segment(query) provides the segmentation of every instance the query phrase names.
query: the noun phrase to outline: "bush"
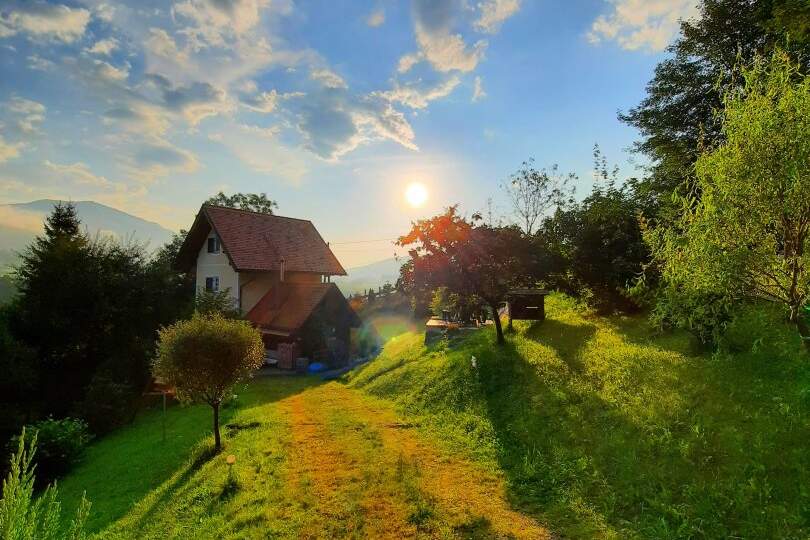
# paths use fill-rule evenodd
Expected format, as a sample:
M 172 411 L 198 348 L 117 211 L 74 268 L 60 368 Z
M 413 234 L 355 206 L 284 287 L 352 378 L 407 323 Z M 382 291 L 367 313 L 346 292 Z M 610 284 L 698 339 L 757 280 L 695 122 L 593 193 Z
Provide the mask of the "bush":
M 36 423 L 27 427 L 20 436 L 14 438 L 13 444 L 17 446 L 24 444 L 31 445 L 36 444 L 38 448 L 36 460 L 38 475 L 37 480 L 40 485 L 45 485 L 68 472 L 73 465 L 79 461 L 87 444 L 91 438 L 89 434 L 87 424 L 82 420 L 71 418 L 66 418 L 57 420 L 50 418 Z
M 749 354 L 767 361 L 784 360 L 794 357 L 801 351 L 801 339 L 792 327 L 788 325 L 785 310 L 775 305 L 770 304 L 756 303 L 741 306 L 736 310 L 719 341 L 720 350 L 733 354 Z
M 99 435 L 107 433 L 131 421 L 134 416 L 134 401 L 135 395 L 131 387 L 125 384 L 114 381 L 111 377 L 104 375 L 97 375 L 91 381 L 87 388 L 85 397 L 78 407 L 78 415 L 85 420 L 93 433 Z
M 60 518 L 61 510 L 57 497 L 56 486 L 48 486 L 40 496 L 34 496 L 34 487 L 35 481 L 33 459 L 36 451 L 37 441 L 36 433 L 27 432 L 24 428 L 21 435 L 17 437 L 17 448 L 11 458 L 9 472 L 3 483 L 0 505 L 0 537 L 4 540 L 25 540 L 30 539 L 45 540 L 52 539 L 77 540 L 85 538 L 84 526 L 89 512 L 90 504 L 83 496 L 75 517 L 65 531 L 60 530 L 62 523 Z

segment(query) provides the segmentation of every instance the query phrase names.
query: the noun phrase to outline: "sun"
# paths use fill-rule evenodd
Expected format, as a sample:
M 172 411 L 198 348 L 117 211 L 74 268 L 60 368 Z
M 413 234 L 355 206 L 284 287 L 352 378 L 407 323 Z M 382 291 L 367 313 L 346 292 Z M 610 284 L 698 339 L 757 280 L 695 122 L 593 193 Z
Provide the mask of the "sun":
M 423 184 L 417 183 L 411 183 L 407 188 L 405 194 L 405 198 L 410 205 L 415 208 L 421 207 L 426 201 L 428 197 L 428 193 L 426 188 Z

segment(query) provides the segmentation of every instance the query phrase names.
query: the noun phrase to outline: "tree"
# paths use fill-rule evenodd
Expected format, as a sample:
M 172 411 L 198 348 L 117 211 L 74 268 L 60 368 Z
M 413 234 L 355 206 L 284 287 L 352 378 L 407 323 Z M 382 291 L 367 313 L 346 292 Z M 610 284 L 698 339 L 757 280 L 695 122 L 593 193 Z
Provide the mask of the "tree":
M 547 273 L 552 284 L 575 296 L 583 298 L 600 312 L 607 313 L 617 310 L 631 311 L 639 307 L 627 294 L 628 287 L 636 279 L 649 259 L 649 251 L 643 239 L 639 218 L 642 211 L 641 198 L 637 196 L 634 178 L 618 186 L 618 167 L 608 168 L 606 159 L 596 144 L 594 150 L 594 175 L 596 182 L 590 195 L 581 202 L 567 205 L 545 220 L 537 234 L 539 242 L 547 249 Z
M 443 287 L 467 299 L 478 297 L 492 310 L 498 345 L 505 342 L 499 315 L 499 309 L 509 290 L 513 287 L 532 283 L 528 261 L 531 244 L 517 227 L 492 227 L 470 223 L 457 213 L 457 206 L 451 206 L 444 213 L 429 219 L 417 221 L 409 233 L 399 238 L 397 242 L 399 246 L 413 246 L 409 252 L 411 260 L 402 268 L 400 282 L 402 288 L 410 294 L 423 295 L 425 291 Z
M 255 212 L 263 213 L 272 215 L 278 207 L 277 202 L 267 198 L 266 193 L 254 194 L 248 194 L 238 193 L 228 196 L 221 191 L 213 197 L 209 198 L 206 202 L 208 204 L 232 208 L 238 208 Z
M 543 169 L 538 171 L 534 167 L 534 159 L 530 159 L 521 166 L 502 187 L 509 198 L 515 215 L 527 235 L 532 236 L 536 224 L 541 217 L 554 207 L 559 207 L 572 199 L 574 188 L 567 184 L 576 180 L 576 176 L 573 172 L 565 175 L 559 173 L 557 164 L 553 165 L 550 170 Z M 488 226 L 492 226 L 490 213 Z
M 196 314 L 191 320 L 181 321 L 160 330 L 157 356 L 153 366 L 153 374 L 176 388 L 178 398 L 184 402 L 209 404 L 213 411 L 213 429 L 216 452 L 221 449 L 219 422 L 220 407 L 226 397 L 231 394 L 234 385 L 250 375 L 261 366 L 264 358 L 264 348 L 261 336 L 248 322 L 224 318 L 221 314 L 213 313 L 206 315 Z
M 667 284 L 686 292 L 707 291 L 738 299 L 760 299 L 783 304 L 808 346 L 810 334 L 801 312 L 810 292 L 808 243 L 810 236 L 810 79 L 786 53 L 777 50 L 769 61 L 758 59 L 752 68 L 744 70 L 744 88 L 741 92 L 733 88 L 725 95 L 722 122 L 723 143 L 701 155 L 696 164 L 696 186 L 702 194 L 700 198 L 682 197 L 683 214 L 676 227 L 651 229 L 646 235 Z
M 742 79 L 733 77 L 737 66 L 749 64 L 757 54 L 766 54 L 776 46 L 788 46 L 796 58 L 803 58 L 805 74 L 810 61 L 810 6 L 805 0 L 702 0 L 699 17 L 681 22 L 681 36 L 668 49 L 670 56 L 657 65 L 653 79 L 647 85 L 647 95 L 638 106 L 619 116 L 621 120 L 637 128 L 644 138 L 635 147 L 652 160 L 651 174 L 639 187 L 660 205 L 668 207 L 670 195 L 691 176 L 694 163 L 700 153 L 700 144 L 712 146 L 723 138 L 721 124 L 715 114 L 723 105 L 723 88 L 730 84 L 738 85 Z
M 103 381 L 126 386 L 125 401 L 108 392 L 93 392 L 93 395 L 130 405 L 116 410 L 123 422 L 131 418 L 132 403 L 147 382 L 158 328 L 172 322 L 192 305 L 193 289 L 189 290 L 187 279 L 179 277 L 161 258 L 150 258 L 142 245 L 123 245 L 106 238 L 89 239 L 81 232 L 82 228 L 72 204 L 58 204 L 45 222 L 45 230 L 22 255 L 20 265 L 16 272 L 19 293 L 7 309 L 8 329 L 18 352 L 32 351 L 30 382 L 34 387 L 28 396 L 26 410 L 14 416 L 28 416 L 28 422 L 51 414 L 58 418 L 74 413 L 93 387 Z M 97 407 L 96 411 L 83 410 L 94 432 L 101 427 L 90 420 L 100 417 L 96 412 L 103 409 L 108 418 L 110 401 L 86 402 L 87 407 Z

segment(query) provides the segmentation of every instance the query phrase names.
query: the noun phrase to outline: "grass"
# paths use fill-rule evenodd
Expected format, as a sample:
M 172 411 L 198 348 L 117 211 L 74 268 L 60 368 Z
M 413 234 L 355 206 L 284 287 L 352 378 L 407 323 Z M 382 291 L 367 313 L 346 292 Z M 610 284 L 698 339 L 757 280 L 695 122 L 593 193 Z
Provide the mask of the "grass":
M 566 537 L 649 538 L 806 538 L 810 533 L 810 457 L 805 448 L 810 436 L 810 364 L 788 328 L 768 331 L 788 343 L 788 353 L 777 357 L 758 339 L 758 352 L 714 356 L 695 354 L 689 336 L 678 334 L 655 336 L 642 318 L 589 316 L 563 297 L 551 296 L 547 303 L 548 319 L 541 323 L 517 323 L 504 348 L 494 347 L 492 332 L 480 333 L 449 349 L 445 344 L 425 349 L 420 335 L 404 334 L 389 343 L 379 358 L 348 378 L 350 386 L 396 402 L 399 410 L 422 423 L 424 430 L 482 465 L 502 470 L 508 479 L 509 493 L 513 503 Z
M 685 334 L 655 335 L 641 317 L 593 317 L 562 296 L 548 297 L 546 322 L 517 324 L 504 347 L 495 347 L 491 328 L 453 343 L 424 347 L 421 335 L 408 330 L 392 337 L 379 357 L 341 381 L 329 383 L 306 377 L 269 377 L 250 382 L 225 412 L 225 453 L 211 457 L 210 411 L 203 407 L 171 407 L 167 415 L 167 441 L 162 442 L 160 411 L 147 411 L 133 424 L 91 446 L 83 463 L 59 484 L 69 510 L 87 489 L 93 530 L 102 538 L 383 538 L 420 537 L 441 538 L 544 537 L 546 530 L 570 538 L 807 538 L 810 534 L 810 465 L 805 443 L 810 435 L 810 366 L 791 329 L 776 324 L 736 322 L 726 347 L 734 354 L 698 354 Z M 224 457 L 232 452 L 237 460 L 230 477 Z

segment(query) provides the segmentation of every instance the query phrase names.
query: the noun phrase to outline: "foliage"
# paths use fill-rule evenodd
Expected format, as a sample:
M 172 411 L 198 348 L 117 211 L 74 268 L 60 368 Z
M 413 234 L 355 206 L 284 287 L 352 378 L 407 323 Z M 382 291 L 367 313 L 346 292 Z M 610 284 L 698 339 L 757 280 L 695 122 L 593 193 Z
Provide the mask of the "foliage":
M 208 204 L 232 208 L 237 208 L 250 211 L 268 214 L 273 214 L 278 205 L 276 201 L 268 199 L 266 193 L 254 194 L 237 193 L 228 196 L 221 191 L 213 197 L 209 198 L 205 203 Z
M 535 226 L 542 217 L 553 208 L 562 206 L 569 203 L 573 200 L 574 187 L 568 184 L 574 182 L 578 179 L 574 173 L 560 174 L 556 164 L 549 169 L 538 170 L 534 168 L 534 160 L 530 159 L 522 164 L 521 168 L 504 184 L 503 188 L 511 203 L 516 217 L 526 235 L 531 236 L 535 230 Z M 491 218 L 488 225 L 492 227 Z
M 37 434 L 27 436 L 25 430 L 18 439 L 17 450 L 11 456 L 9 474 L 3 482 L 2 497 L 0 501 L 0 537 L 4 540 L 79 540 L 85 538 L 84 525 L 89 513 L 90 504 L 83 496 L 78 506 L 75 517 L 66 530 L 62 530 L 60 519 L 61 510 L 56 486 L 49 486 L 40 495 L 34 496 L 35 475 L 33 461 L 37 446 Z
M 445 441 L 455 458 L 472 457 L 485 468 L 503 471 L 513 503 L 549 526 L 557 536 L 568 538 L 806 538 L 810 532 L 806 514 L 810 498 L 806 488 L 810 474 L 804 442 L 810 433 L 806 417 L 810 400 L 810 369 L 796 334 L 773 313 L 756 306 L 734 314 L 729 329 L 738 348 L 735 353 L 693 354 L 690 337 L 682 332 L 652 335 L 644 316 L 597 317 L 579 310 L 571 300 L 554 293 L 546 299 L 547 319 L 540 323 L 517 321 L 505 347 L 492 347 L 492 329 L 471 335 L 450 349 L 425 347 L 420 333 L 406 334 L 388 343 L 381 354 L 368 365 L 349 374 L 349 385 L 394 402 L 433 440 Z
M 696 163 L 696 184 L 702 195 L 698 201 L 693 197 L 681 197 L 683 212 L 676 228 L 653 228 L 646 235 L 667 284 L 690 295 L 712 293 L 735 299 L 759 299 L 784 305 L 803 336 L 810 336 L 810 331 L 800 313 L 810 293 L 810 276 L 807 271 L 810 234 L 810 77 L 800 75 L 798 67 L 783 52 L 775 52 L 770 61 L 758 60 L 752 68 L 744 70 L 745 86 L 743 91 L 730 91 L 726 96 L 723 117 L 723 143 L 703 154 Z
M 213 425 L 216 452 L 221 449 L 221 440 L 219 426 L 219 413 L 221 405 L 236 383 L 249 376 L 262 365 L 264 358 L 264 347 L 260 334 L 248 322 L 226 319 L 220 313 L 205 315 L 197 314 L 191 320 L 181 321 L 160 330 L 159 335 L 158 354 L 153 366 L 154 375 L 176 388 L 178 398 L 187 402 L 202 402 L 212 407 L 214 419 Z
M 634 179 L 617 186 L 618 167 L 609 172 L 605 159 L 598 146 L 594 146 L 594 170 L 596 182 L 591 193 L 582 202 L 569 204 L 545 220 L 537 234 L 538 252 L 547 252 L 545 270 L 546 280 L 552 285 L 582 299 L 602 313 L 610 313 L 616 310 L 633 311 L 638 307 L 627 293 L 628 288 L 640 274 L 649 257 L 649 251 L 643 239 L 639 219 L 642 209 L 636 190 Z
M 743 80 L 733 77 L 737 66 L 749 64 L 757 55 L 767 54 L 776 46 L 788 46 L 796 58 L 803 58 L 805 72 L 810 60 L 810 11 L 805 0 L 702 0 L 698 18 L 681 21 L 681 35 L 669 49 L 670 55 L 657 66 L 654 77 L 647 86 L 647 95 L 639 105 L 619 118 L 640 130 L 644 138 L 637 144 L 637 149 L 653 161 L 650 176 L 641 182 L 640 189 L 659 204 L 668 207 L 670 194 L 691 177 L 691 167 L 698 157 L 701 145 L 713 146 L 723 138 L 721 123 L 714 113 L 723 106 L 723 89 L 727 84 L 741 85 Z
M 456 294 L 469 300 L 476 297 L 493 311 L 497 332 L 496 336 L 499 344 L 504 341 L 498 310 L 508 291 L 515 286 L 531 282 L 530 268 L 532 255 L 531 244 L 517 227 L 492 227 L 472 224 L 457 214 L 457 206 L 451 206 L 441 215 L 413 223 L 410 233 L 398 239 L 399 246 L 413 246 L 409 252 L 411 260 L 402 267 L 400 285 L 408 294 L 421 295 L 442 286 Z
M 133 403 L 137 398 L 137 393 L 129 385 L 118 382 L 105 373 L 97 373 L 91 380 L 85 392 L 84 398 L 77 406 L 77 412 L 87 423 L 92 432 L 100 435 L 105 434 L 131 421 L 135 414 Z
M 33 403 L 38 380 L 38 374 L 36 356 L 36 351 L 14 337 L 9 329 L 10 306 L 0 306 L 0 372 L 2 376 L 0 380 L 0 449 L 3 449 L 12 436 L 18 433 L 26 419 L 28 410 Z
M 49 418 L 25 427 L 22 436 L 15 437 L 12 441 L 12 445 L 16 446 L 22 443 L 17 439 L 24 438 L 26 444 L 36 444 L 38 451 L 34 461 L 37 465 L 38 477 L 38 485 L 46 485 L 65 474 L 80 460 L 87 445 L 91 438 L 87 425 L 84 421 L 72 418 L 55 419 Z
M 195 308 L 198 313 L 205 315 L 217 313 L 226 318 L 235 319 L 240 318 L 241 314 L 236 303 L 231 294 L 231 288 L 226 288 L 218 291 L 203 290 L 198 293 L 196 299 Z
M 46 219 L 44 231 L 23 254 L 17 273 L 19 294 L 8 308 L 8 329 L 15 342 L 34 355 L 34 361 L 26 360 L 26 367 L 32 369 L 32 387 L 24 403 L 26 415 L 32 419 L 49 415 L 60 417 L 72 414 L 82 401 L 94 377 L 100 373 L 130 388 L 132 395 L 138 394 L 149 379 L 149 367 L 158 327 L 173 321 L 187 309 L 181 282 L 162 259 L 150 259 L 142 246 L 119 244 L 109 239 L 90 239 L 83 234 L 73 205 L 59 203 Z

